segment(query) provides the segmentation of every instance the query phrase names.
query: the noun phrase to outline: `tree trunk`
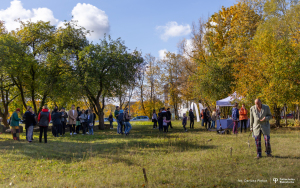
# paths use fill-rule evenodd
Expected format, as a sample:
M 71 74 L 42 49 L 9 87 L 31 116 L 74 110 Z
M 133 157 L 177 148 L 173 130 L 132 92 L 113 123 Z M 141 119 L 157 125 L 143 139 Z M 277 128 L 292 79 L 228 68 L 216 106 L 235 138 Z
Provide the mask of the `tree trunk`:
M 2 119 L 2 121 L 5 127 L 9 127 L 9 125 L 7 121 L 7 118 L 8 112 L 5 111 L 3 114 L 0 110 L 0 116 Z
M 100 103 L 99 98 L 97 98 L 96 103 L 96 107 L 98 112 L 99 122 L 99 128 L 100 130 L 104 130 L 105 129 L 104 122 L 104 115 L 103 110 L 105 106 L 104 103 L 104 98 L 102 98 L 102 109 Z
M 274 104 L 274 111 L 275 123 L 276 127 L 280 127 L 281 113 L 280 115 L 281 110 L 280 109 L 277 105 L 278 104 Z

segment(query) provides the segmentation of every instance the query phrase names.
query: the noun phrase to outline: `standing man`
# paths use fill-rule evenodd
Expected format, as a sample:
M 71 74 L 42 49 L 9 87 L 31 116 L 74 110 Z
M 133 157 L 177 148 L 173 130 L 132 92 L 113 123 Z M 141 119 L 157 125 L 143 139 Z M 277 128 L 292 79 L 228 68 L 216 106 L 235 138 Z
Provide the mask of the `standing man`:
M 233 127 L 233 133 L 236 134 L 238 133 L 238 129 L 237 131 L 238 127 L 239 119 L 239 114 L 238 103 L 235 103 L 235 105 L 233 109 L 232 110 L 232 119 L 234 124 Z
M 118 126 L 117 127 L 117 133 L 120 134 L 121 134 L 122 130 L 122 126 L 120 121 L 118 119 L 120 109 L 119 106 L 116 106 L 116 109 L 114 113 L 115 117 L 117 121 Z
M 24 115 L 25 119 L 26 135 L 26 139 L 29 143 L 32 142 L 33 134 L 33 128 L 36 124 L 35 116 L 36 116 L 33 111 L 32 109 L 33 108 L 29 106 L 28 105 L 27 110 Z
M 194 117 L 195 117 L 192 109 L 191 108 L 189 112 L 190 124 L 190 129 L 194 129 Z
M 123 116 L 125 127 L 125 131 L 124 131 L 126 136 L 130 134 L 129 133 L 132 127 L 129 121 L 130 121 L 131 117 L 128 112 L 128 108 L 126 108 L 125 111 L 124 118 Z
M 78 115 L 76 110 L 75 109 L 75 105 L 72 105 L 71 110 L 69 110 L 68 117 L 69 115 L 69 119 L 70 133 L 71 137 L 73 133 L 75 134 L 76 132 L 75 131 L 76 119 Z
M 47 106 L 43 106 L 43 108 L 38 117 L 39 127 L 40 125 L 40 132 L 39 141 L 41 144 L 42 140 L 42 136 L 44 132 L 44 140 L 46 144 L 47 142 L 47 132 L 49 124 L 51 120 L 51 115 L 48 110 Z
M 167 108 L 167 115 L 166 120 L 169 121 L 167 126 L 169 127 L 170 125 L 170 128 L 173 128 L 171 123 L 171 119 L 172 115 L 170 111 L 170 108 Z
M 61 136 L 65 134 L 65 130 L 67 121 L 68 115 L 65 111 L 65 108 L 62 108 L 61 111 L 62 115 L 61 118 L 62 128 L 62 132 L 60 134 Z
M 123 110 L 120 109 L 118 117 L 118 124 L 120 124 L 120 128 L 119 132 L 120 130 L 119 134 L 123 134 L 123 129 L 122 128 L 124 124 L 124 114 Z M 118 128 L 119 130 L 119 125 Z
M 255 101 L 255 105 L 251 107 L 250 112 L 250 131 L 253 132 L 253 137 L 254 135 L 256 145 L 257 153 L 256 159 L 258 159 L 262 157 L 261 150 L 261 132 L 264 136 L 265 144 L 267 157 L 272 157 L 271 153 L 270 138 L 270 126 L 269 121 L 272 117 L 269 106 L 265 105 L 263 105 L 260 99 L 256 99 Z

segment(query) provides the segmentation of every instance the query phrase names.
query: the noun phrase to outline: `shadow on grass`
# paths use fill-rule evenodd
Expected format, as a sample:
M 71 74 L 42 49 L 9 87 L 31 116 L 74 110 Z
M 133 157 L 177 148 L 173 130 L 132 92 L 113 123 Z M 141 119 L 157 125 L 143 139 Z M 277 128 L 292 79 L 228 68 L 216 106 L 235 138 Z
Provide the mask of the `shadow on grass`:
M 0 150 L 2 150 L 2 153 L 13 154 L 13 156 L 16 151 L 14 158 L 22 157 L 24 155 L 34 159 L 50 159 L 61 160 L 67 162 L 77 161 L 91 157 L 100 155 L 101 159 L 107 157 L 112 159 L 115 161 L 120 161 L 124 162 L 129 165 L 133 165 L 134 162 L 122 157 L 128 155 L 147 155 L 151 152 L 160 153 L 179 152 L 183 152 L 193 150 L 201 150 L 214 149 L 216 146 L 193 143 L 186 141 L 167 142 L 157 143 L 150 143 L 146 141 L 137 141 L 134 139 L 130 139 L 129 142 L 125 143 L 120 142 L 116 143 L 106 143 L 102 144 L 98 143 L 77 143 L 65 141 L 57 141 L 49 140 L 47 144 L 43 143 L 34 142 L 29 144 L 29 143 L 23 141 L 19 142 L 15 141 L 4 141 L 0 142 Z M 9 158 L 12 156 L 6 155 L 1 156 Z
M 3 157 L 12 157 L 9 155 L 14 155 L 14 157 L 20 158 L 24 155 L 34 159 L 50 159 L 61 160 L 67 162 L 72 162 L 82 160 L 96 155 L 102 158 L 108 158 L 114 161 L 121 161 L 133 166 L 134 162 L 133 162 L 125 158 L 126 155 L 147 155 L 151 152 L 161 153 L 178 152 L 183 152 L 193 150 L 204 150 L 217 148 L 215 146 L 206 144 L 205 142 L 200 142 L 195 139 L 182 139 L 181 135 L 172 133 L 181 133 L 185 134 L 196 133 L 206 131 L 203 129 L 193 129 L 187 133 L 177 127 L 169 130 L 169 133 L 163 133 L 156 129 L 151 129 L 150 126 L 137 126 L 132 129 L 130 136 L 116 134 L 116 129 L 110 130 L 96 131 L 94 136 L 86 135 L 84 136 L 78 135 L 70 137 L 69 135 L 61 138 L 56 138 L 48 134 L 48 144 L 40 143 L 35 132 L 35 139 L 32 143 L 28 143 L 24 140 L 20 141 L 8 140 L 1 140 L 0 145 L 0 150 L 4 154 Z M 96 141 L 103 141 L 107 140 L 107 143 L 99 143 Z
M 285 159 L 300 159 L 300 157 L 296 157 L 286 156 L 274 156 L 274 154 L 272 158 Z

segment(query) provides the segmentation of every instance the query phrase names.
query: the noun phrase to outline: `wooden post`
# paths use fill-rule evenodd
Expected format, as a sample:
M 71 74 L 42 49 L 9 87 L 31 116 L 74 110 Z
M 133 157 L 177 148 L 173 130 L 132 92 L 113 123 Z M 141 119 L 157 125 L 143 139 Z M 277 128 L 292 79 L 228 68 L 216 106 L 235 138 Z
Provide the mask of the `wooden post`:
M 145 168 L 143 168 L 143 172 L 146 185 L 148 182 Z
M 285 103 L 284 105 L 284 113 L 285 123 L 286 127 L 288 123 L 287 122 L 287 107 Z
M 299 104 L 297 104 L 297 105 L 297 114 L 298 122 L 300 119 L 299 106 Z

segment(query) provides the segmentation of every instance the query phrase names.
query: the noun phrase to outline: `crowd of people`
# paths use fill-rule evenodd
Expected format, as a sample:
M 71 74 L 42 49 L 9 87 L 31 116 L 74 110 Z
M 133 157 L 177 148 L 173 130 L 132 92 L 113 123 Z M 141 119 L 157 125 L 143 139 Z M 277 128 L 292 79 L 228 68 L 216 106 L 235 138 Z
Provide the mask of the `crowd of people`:
M 173 129 L 171 120 L 172 114 L 171 116 L 170 108 L 167 108 L 167 111 L 165 107 L 164 107 L 160 109 L 159 108 L 159 112 L 160 113 L 156 114 L 156 110 L 153 110 L 152 116 L 153 128 L 154 129 L 159 129 L 159 131 L 167 133 L 169 128 L 169 127 Z M 157 126 L 158 123 L 158 128 Z
M 91 109 L 86 110 L 82 109 L 82 111 L 78 106 L 76 110 L 74 105 L 72 105 L 71 110 L 67 113 L 63 107 L 60 112 L 56 106 L 50 114 L 50 112 L 47 106 L 43 106 L 42 110 L 37 117 L 32 108 L 32 107 L 28 106 L 26 111 L 23 116 L 23 122 L 25 123 L 26 135 L 26 139 L 29 143 L 33 141 L 33 130 L 34 126 L 38 125 L 40 131 L 39 138 L 39 142 L 41 142 L 44 135 L 44 142 L 47 143 L 47 133 L 50 122 L 52 121 L 52 133 L 54 137 L 57 137 L 65 135 L 65 131 L 68 125 L 70 129 L 70 136 L 78 134 L 82 131 L 82 135 L 94 135 L 93 129 L 95 122 L 95 115 Z M 11 132 L 14 140 L 20 140 L 19 136 L 20 132 L 19 122 L 21 121 L 18 115 L 20 113 L 20 109 L 18 107 L 12 115 L 10 120 Z
M 91 109 L 85 110 L 78 107 L 75 110 L 75 105 L 73 105 L 67 114 L 64 107 L 59 111 L 57 107 L 50 113 L 47 106 L 43 106 L 43 110 L 39 113 L 37 119 L 32 107 L 29 106 L 23 117 L 23 121 L 25 122 L 26 134 L 26 140 L 31 143 L 33 139 L 33 126 L 38 125 L 40 129 L 39 142 L 41 142 L 44 134 L 44 142 L 47 143 L 47 132 L 51 119 L 52 121 L 52 134 L 56 137 L 62 136 L 65 134 L 65 130 L 68 122 L 70 130 L 70 136 L 79 134 L 82 129 L 82 135 L 90 134 L 93 135 L 93 127 L 95 123 L 95 115 Z M 257 151 L 257 159 L 261 158 L 261 134 L 263 134 L 265 142 L 267 156 L 271 157 L 270 134 L 270 126 L 269 121 L 272 117 L 269 106 L 261 104 L 260 98 L 255 100 L 255 105 L 250 108 L 250 130 L 255 140 Z M 170 108 L 166 109 L 164 107 L 160 109 L 158 115 L 154 109 L 152 115 L 153 129 L 158 129 L 162 132 L 167 133 L 169 128 L 173 128 L 172 125 Z M 241 134 L 242 131 L 246 132 L 247 128 L 248 116 L 247 117 L 248 112 L 243 103 L 239 110 L 237 102 L 232 109 L 233 131 L 234 135 L 238 133 L 238 123 L 241 122 Z M 129 135 L 132 127 L 130 123 L 131 117 L 126 107 L 124 111 L 117 105 L 114 115 L 117 120 L 118 127 L 117 128 L 117 133 L 122 134 Z M 211 115 L 207 108 L 201 111 L 201 118 L 202 120 L 201 125 L 206 127 L 208 129 L 206 130 L 215 128 L 216 121 L 220 116 L 219 110 L 214 109 Z M 11 132 L 14 140 L 19 140 L 20 129 L 19 125 L 20 119 L 18 115 L 20 113 L 20 109 L 18 107 L 12 115 L 10 120 Z M 190 129 L 194 129 L 194 120 L 195 116 L 191 108 L 188 115 L 190 122 Z M 185 112 L 182 119 L 183 131 L 187 131 L 186 127 L 188 119 Z M 113 116 L 111 112 L 108 119 L 109 120 L 111 129 L 113 129 Z
M 124 132 L 126 136 L 130 134 L 130 131 L 132 127 L 130 123 L 131 116 L 130 115 L 128 112 L 128 108 L 125 108 L 124 112 L 119 106 L 116 106 L 116 110 L 115 110 L 114 114 L 116 118 L 118 126 L 117 127 L 117 133 L 120 134 L 124 134 Z M 110 124 L 110 128 L 113 129 L 113 124 L 112 126 L 113 118 L 111 113 L 109 117 Z

